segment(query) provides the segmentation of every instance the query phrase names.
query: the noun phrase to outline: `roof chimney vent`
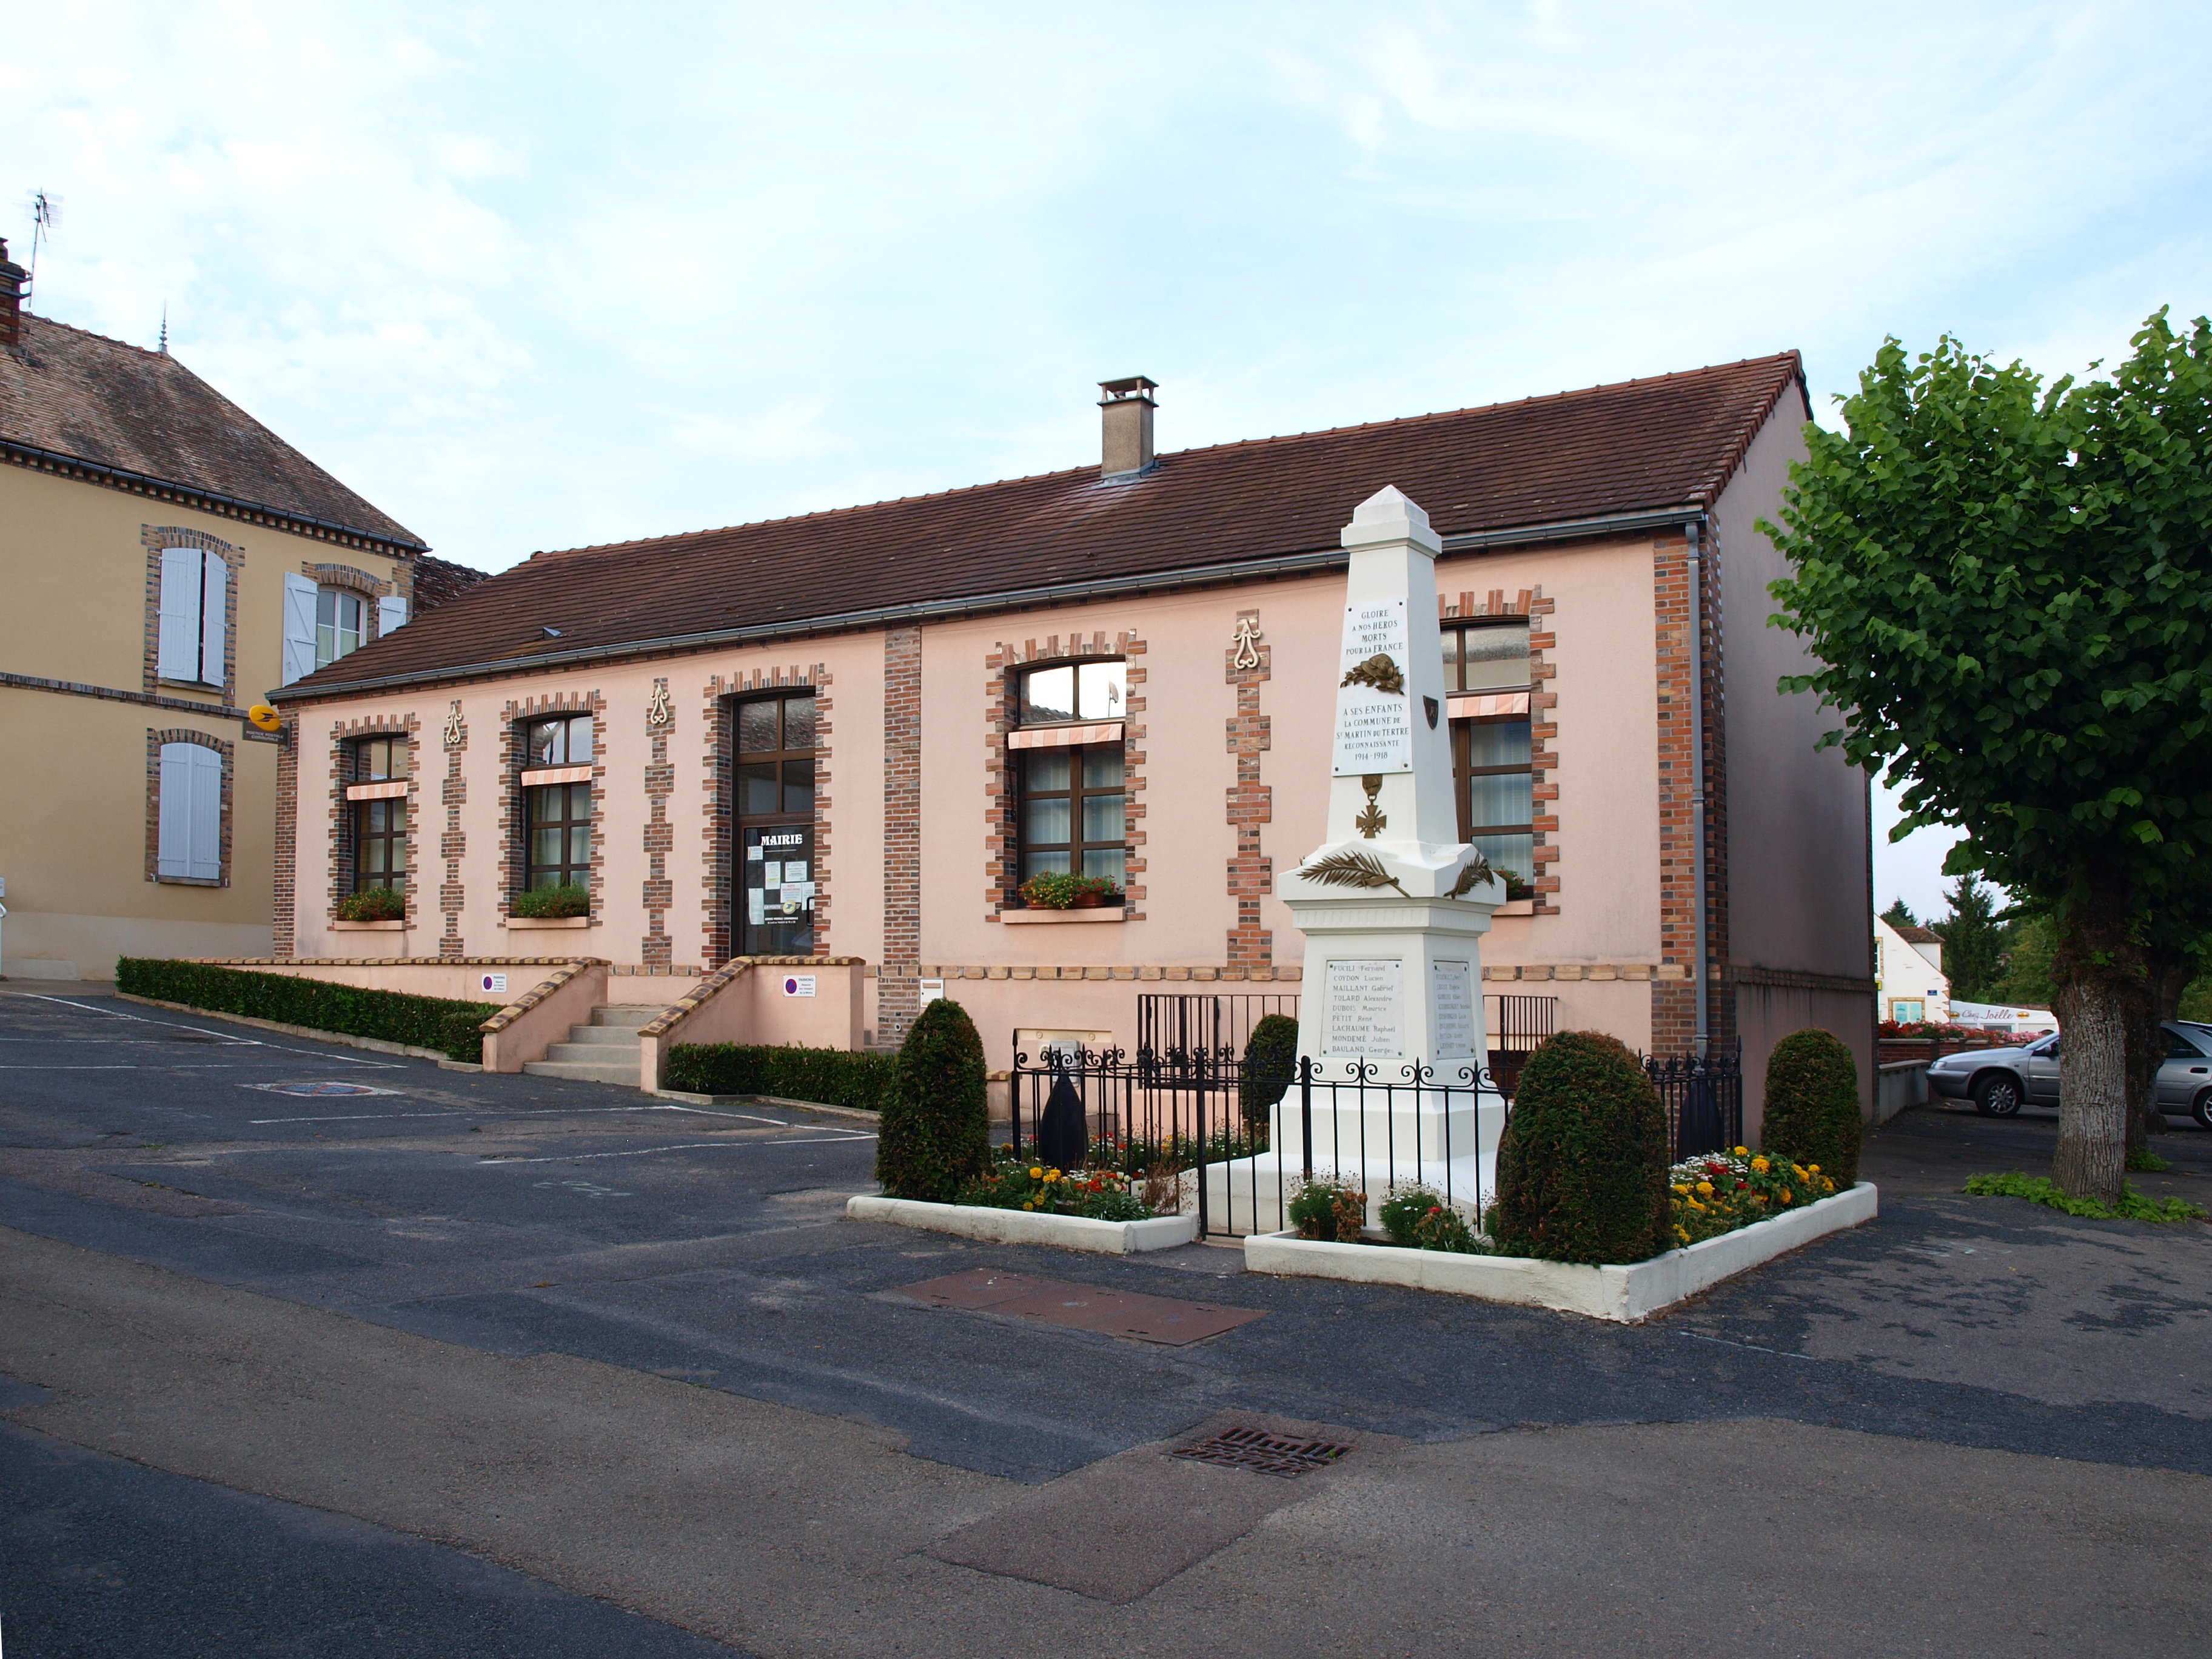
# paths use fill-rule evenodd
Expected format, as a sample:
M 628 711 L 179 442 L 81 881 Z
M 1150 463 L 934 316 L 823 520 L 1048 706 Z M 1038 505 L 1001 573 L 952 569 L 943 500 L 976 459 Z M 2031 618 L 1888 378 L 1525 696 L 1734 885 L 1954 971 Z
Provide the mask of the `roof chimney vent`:
M 0 344 L 13 345 L 20 341 L 20 320 L 27 287 L 27 274 L 23 268 L 9 260 L 5 239 L 0 237 Z M 1147 432 L 1147 450 L 1149 453 L 1149 427 Z
M 1158 384 L 1140 375 L 1102 383 L 1103 445 L 1102 480 L 1111 483 L 1131 481 L 1151 471 L 1154 465 L 1154 414 L 1157 406 L 1151 395 Z

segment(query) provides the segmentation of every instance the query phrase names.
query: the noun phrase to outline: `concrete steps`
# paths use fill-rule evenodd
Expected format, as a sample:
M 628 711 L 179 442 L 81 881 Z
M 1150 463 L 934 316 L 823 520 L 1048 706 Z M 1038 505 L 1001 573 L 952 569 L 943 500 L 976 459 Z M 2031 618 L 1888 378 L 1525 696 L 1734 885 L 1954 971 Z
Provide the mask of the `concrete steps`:
M 595 1009 L 589 1024 L 571 1025 L 568 1041 L 550 1045 L 544 1059 L 525 1063 L 522 1069 L 526 1074 L 620 1085 L 635 1088 L 641 1084 L 638 1030 L 666 1010 L 651 1005 L 615 1005 Z

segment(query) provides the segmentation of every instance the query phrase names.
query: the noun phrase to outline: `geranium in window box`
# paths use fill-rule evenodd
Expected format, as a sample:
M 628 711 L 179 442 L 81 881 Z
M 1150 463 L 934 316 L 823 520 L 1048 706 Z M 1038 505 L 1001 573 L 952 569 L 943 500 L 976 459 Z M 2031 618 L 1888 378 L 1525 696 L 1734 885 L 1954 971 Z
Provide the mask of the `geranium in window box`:
M 526 890 L 516 897 L 512 913 L 515 917 L 526 920 L 546 920 L 584 917 L 589 914 L 589 890 L 581 884 L 568 883 Z
M 1028 908 L 1060 910 L 1098 908 L 1121 895 L 1121 890 L 1109 878 L 1095 876 L 1083 876 L 1063 872 L 1042 872 L 1028 879 L 1017 891 Z
M 340 897 L 336 908 L 336 920 L 349 922 L 392 921 L 404 920 L 405 899 L 404 892 L 387 887 L 374 887 L 361 890 Z

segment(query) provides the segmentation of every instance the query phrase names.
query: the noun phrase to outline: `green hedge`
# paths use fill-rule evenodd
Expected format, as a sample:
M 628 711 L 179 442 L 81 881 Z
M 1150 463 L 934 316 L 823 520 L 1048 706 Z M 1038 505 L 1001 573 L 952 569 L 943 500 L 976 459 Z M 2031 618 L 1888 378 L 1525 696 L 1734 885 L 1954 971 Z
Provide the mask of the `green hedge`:
M 178 960 L 124 958 L 118 963 L 117 985 L 119 992 L 205 1010 L 437 1050 L 465 1061 L 480 1064 L 483 1052 L 480 1024 L 499 1011 L 499 1006 L 370 989 L 277 974 L 246 971 Z
M 826 1104 L 880 1111 L 896 1089 L 898 1056 L 788 1046 L 726 1044 L 678 1044 L 664 1060 L 662 1084 L 665 1089 L 711 1095 L 766 1095 Z

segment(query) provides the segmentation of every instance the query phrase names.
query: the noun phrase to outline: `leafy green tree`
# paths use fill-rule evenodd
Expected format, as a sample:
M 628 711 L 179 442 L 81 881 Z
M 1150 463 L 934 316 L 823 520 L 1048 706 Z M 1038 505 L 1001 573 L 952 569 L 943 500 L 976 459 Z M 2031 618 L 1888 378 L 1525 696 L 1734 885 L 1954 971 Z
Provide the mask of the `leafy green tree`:
M 1881 919 L 1894 927 L 1917 927 L 1917 919 L 1900 896 L 1894 899 L 1888 908 L 1881 913 Z
M 1970 873 L 1960 876 L 1948 893 L 1951 915 L 1932 927 L 1942 939 L 1942 964 L 1953 999 L 1979 1002 L 1990 1000 L 2001 980 L 2001 929 L 1996 921 L 1991 890 Z
M 1994 1001 L 2014 1006 L 2049 1008 L 2053 1001 L 2051 971 L 2054 945 L 2051 921 L 2046 915 L 2017 915 L 2005 924 L 2001 945 L 2002 974 Z
M 2106 380 L 2050 385 L 2021 363 L 1997 367 L 1949 338 L 1916 359 L 1889 339 L 1844 407 L 1847 434 L 1807 428 L 1808 460 L 1793 467 L 1780 528 L 1762 525 L 1795 569 L 1773 586 L 1781 625 L 1802 636 L 1822 667 L 1782 681 L 1784 691 L 1814 690 L 1843 720 L 1824 740 L 1902 786 L 1905 814 L 1893 836 L 1936 824 L 1965 831 L 1946 865 L 1954 875 L 1976 870 L 2053 915 L 2053 1007 L 2063 1023 L 2062 1118 L 2052 1178 L 2067 1194 L 2113 1202 L 2120 1188 L 2127 1121 L 2125 1047 L 2130 1001 L 2152 994 L 2139 918 L 2191 895 L 2196 866 L 2212 851 L 2212 321 L 2176 333 L 2161 310 L 2134 337 L 2134 354 Z

